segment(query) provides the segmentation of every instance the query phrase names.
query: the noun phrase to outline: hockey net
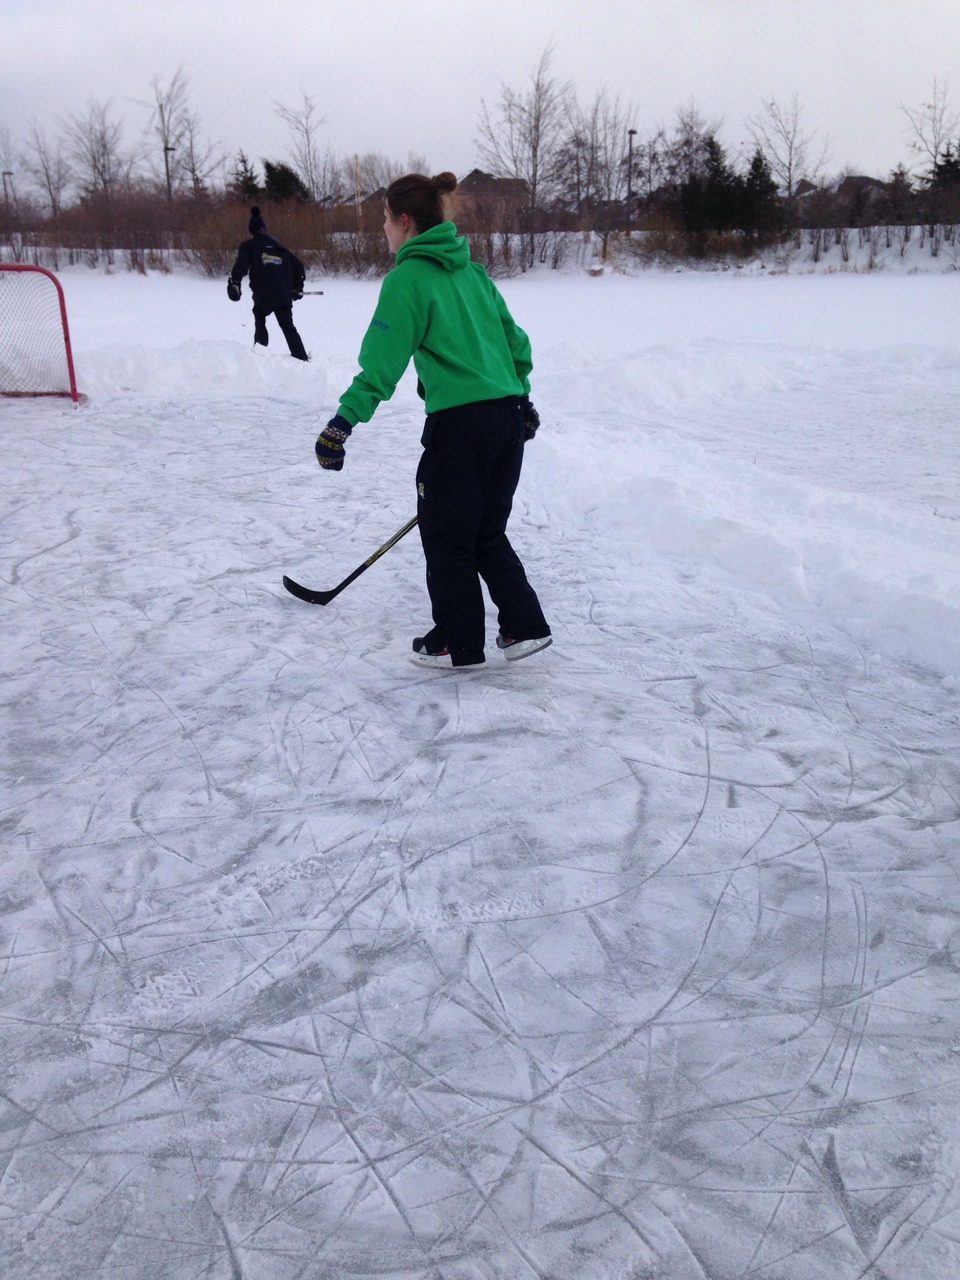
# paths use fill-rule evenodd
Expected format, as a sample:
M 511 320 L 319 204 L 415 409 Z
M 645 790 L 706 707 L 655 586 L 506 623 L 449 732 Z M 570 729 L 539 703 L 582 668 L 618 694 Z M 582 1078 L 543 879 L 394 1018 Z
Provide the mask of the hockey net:
M 53 396 L 70 397 L 76 405 L 81 398 L 77 390 L 63 290 L 57 278 L 45 268 L 30 265 L 0 263 L 0 396 Z

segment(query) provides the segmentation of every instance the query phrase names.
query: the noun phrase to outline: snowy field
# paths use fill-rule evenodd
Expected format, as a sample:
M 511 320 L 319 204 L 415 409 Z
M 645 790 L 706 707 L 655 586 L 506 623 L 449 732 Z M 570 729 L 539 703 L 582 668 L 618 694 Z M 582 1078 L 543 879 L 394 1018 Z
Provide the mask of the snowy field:
M 416 534 L 402 541 L 325 610 L 285 594 L 281 574 L 332 587 L 412 516 L 421 420 L 413 376 L 349 444 L 343 473 L 320 473 L 312 443 L 351 376 L 377 284 L 318 279 L 295 313 L 313 363 L 291 361 L 274 325 L 269 351 L 253 351 L 249 296 L 231 306 L 221 280 L 63 271 L 84 406 L 3 401 L 3 857 L 0 867 L 0 1274 L 6 1280 L 873 1280 L 956 1280 L 960 1269 L 960 276 L 953 272 L 797 275 L 645 274 L 635 278 L 544 273 L 502 282 L 506 298 L 534 341 L 533 393 L 544 423 L 528 453 L 511 532 L 554 628 L 554 647 L 516 665 L 491 652 L 483 673 L 424 673 L 407 661 L 411 638 L 430 625 Z

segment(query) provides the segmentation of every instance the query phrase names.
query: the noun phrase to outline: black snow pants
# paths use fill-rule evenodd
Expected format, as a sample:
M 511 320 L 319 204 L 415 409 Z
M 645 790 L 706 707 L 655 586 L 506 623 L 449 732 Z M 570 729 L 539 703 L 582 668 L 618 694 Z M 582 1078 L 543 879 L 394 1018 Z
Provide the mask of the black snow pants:
M 523 462 L 524 428 L 517 397 L 471 403 L 428 415 L 421 440 L 424 449 L 417 472 L 419 530 L 426 562 L 426 578 L 435 626 L 427 639 L 469 656 L 482 653 L 485 639 L 485 615 L 481 578 L 497 610 L 500 632 L 518 640 L 550 635 L 539 601 L 505 532 Z
M 291 355 L 300 360 L 308 360 L 308 356 L 300 336 L 294 324 L 292 314 L 292 304 L 270 306 L 254 302 L 253 310 L 255 324 L 254 343 L 267 346 L 269 342 L 269 336 L 266 326 L 266 317 L 273 313 L 286 340 Z

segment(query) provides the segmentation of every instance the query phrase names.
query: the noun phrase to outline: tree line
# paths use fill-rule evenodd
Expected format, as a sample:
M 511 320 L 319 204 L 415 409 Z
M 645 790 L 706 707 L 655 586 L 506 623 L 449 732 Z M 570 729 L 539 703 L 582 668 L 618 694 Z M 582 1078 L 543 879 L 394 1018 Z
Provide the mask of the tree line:
M 622 243 L 642 232 L 678 256 L 749 252 L 805 229 L 937 225 L 955 239 L 960 203 L 960 123 L 943 82 L 934 79 L 927 101 L 902 110 L 913 169 L 902 163 L 884 179 L 851 174 L 825 180 L 829 141 L 806 128 L 799 100 L 770 98 L 745 122 L 750 144 L 732 157 L 721 142 L 722 121 L 706 118 L 694 104 L 678 108 L 670 124 L 641 131 L 633 107 L 605 89 L 583 103 L 571 83 L 554 75 L 548 48 L 522 87 L 502 85 L 496 101 L 480 103 L 476 141 L 478 167 L 464 186 L 456 217 L 491 266 L 503 271 L 558 257 L 558 235 L 592 232 L 605 256 L 612 236 Z M 323 271 L 382 272 L 389 264 L 379 238 L 382 192 L 392 179 L 407 171 L 429 169 L 423 157 L 411 154 L 402 163 L 377 153 L 338 158 L 325 143 L 318 100 L 304 91 L 296 104 L 273 103 L 289 131 L 289 154 L 253 162 L 242 149 L 231 156 L 205 136 L 182 67 L 167 82 L 156 76 L 150 86 L 145 133 L 133 148 L 124 142 L 124 122 L 110 102 L 97 101 L 59 121 L 51 135 L 35 120 L 19 142 L 0 128 L 3 198 L 0 208 L 0 254 L 24 258 L 126 254 L 132 268 L 163 264 L 173 253 L 214 274 L 223 270 L 237 243 L 238 205 L 267 204 L 271 229 Z

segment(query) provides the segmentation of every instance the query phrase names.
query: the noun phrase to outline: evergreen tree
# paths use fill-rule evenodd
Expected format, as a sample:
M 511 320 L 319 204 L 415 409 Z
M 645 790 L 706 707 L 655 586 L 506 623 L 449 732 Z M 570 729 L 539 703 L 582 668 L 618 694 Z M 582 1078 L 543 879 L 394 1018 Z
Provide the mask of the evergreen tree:
M 680 187 L 680 210 L 685 231 L 700 242 L 701 251 L 707 233 L 727 231 L 737 224 L 743 182 L 728 164 L 723 147 L 711 134 L 705 141 L 702 167 L 690 174 Z
M 310 197 L 307 187 L 297 172 L 285 162 L 271 162 L 265 159 L 263 161 L 265 194 L 267 199 L 278 203 L 293 200 L 303 203 L 309 201 Z
M 764 243 L 776 234 L 782 224 L 782 212 L 777 185 L 768 162 L 759 147 L 752 157 L 748 171 L 743 181 L 741 193 L 739 225 L 748 239 Z
M 692 174 L 680 185 L 680 212 L 684 231 L 689 235 L 695 237 L 705 237 L 708 227 L 705 178 L 698 174 Z
M 956 223 L 960 215 L 960 154 L 948 143 L 933 166 L 926 199 L 927 205 L 927 217 L 931 222 Z
M 706 157 L 706 184 L 705 191 L 709 215 L 710 229 L 721 232 L 729 230 L 737 224 L 742 186 L 742 181 L 728 164 L 724 150 L 714 136 L 707 138 Z
M 257 200 L 261 195 L 262 190 L 255 172 L 245 154 L 242 150 L 237 153 L 234 170 L 231 179 L 231 189 L 243 201 Z
M 881 210 L 886 222 L 902 225 L 911 222 L 916 216 L 913 184 L 910 174 L 901 162 L 891 173 L 887 196 Z
M 947 144 L 941 156 L 934 164 L 932 170 L 931 187 L 943 190 L 949 188 L 955 188 L 960 190 L 960 144 L 958 144 L 958 152 L 954 151 L 951 144 Z

